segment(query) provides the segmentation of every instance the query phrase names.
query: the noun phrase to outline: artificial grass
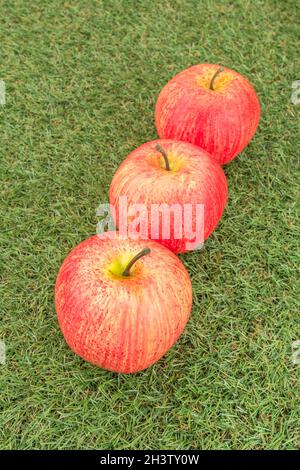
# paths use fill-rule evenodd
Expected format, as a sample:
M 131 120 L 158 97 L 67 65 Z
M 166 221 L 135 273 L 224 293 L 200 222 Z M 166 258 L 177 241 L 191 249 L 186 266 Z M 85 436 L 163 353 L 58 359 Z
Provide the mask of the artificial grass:
M 297 256 L 299 177 L 297 170 L 299 147 L 299 108 L 291 103 L 292 82 L 299 78 L 299 11 L 293 1 L 146 1 L 120 0 L 55 2 L 2 1 L 0 25 L 1 79 L 6 81 L 6 106 L 0 107 L 1 127 L 1 308 L 0 339 L 5 341 L 7 360 L 0 368 L 0 448 L 5 449 L 146 449 L 300 449 L 299 367 L 291 362 L 292 342 L 300 338 Z M 245 74 L 257 90 L 262 107 L 262 118 L 255 138 L 241 155 L 225 168 L 229 186 L 229 201 L 221 222 L 202 251 L 180 256 L 192 279 L 194 300 L 191 318 L 180 340 L 156 365 L 138 375 L 126 376 L 106 372 L 84 362 L 70 351 L 61 336 L 53 305 L 53 287 L 60 264 L 72 247 L 95 232 L 97 205 L 106 201 L 111 176 L 126 155 L 141 143 L 156 138 L 153 115 L 155 100 L 162 86 L 178 71 L 200 62 L 220 63 Z

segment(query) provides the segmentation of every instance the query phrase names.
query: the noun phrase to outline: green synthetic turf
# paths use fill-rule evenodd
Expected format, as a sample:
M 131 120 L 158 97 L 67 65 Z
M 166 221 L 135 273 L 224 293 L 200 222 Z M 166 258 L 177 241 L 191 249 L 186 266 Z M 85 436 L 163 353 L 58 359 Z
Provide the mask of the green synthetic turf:
M 299 8 L 294 1 L 124 1 L 1 1 L 0 36 L 1 63 L 0 78 L 6 82 L 6 105 L 0 107 L 1 127 L 1 276 L 0 339 L 5 341 L 7 360 L 0 368 L 0 447 L 7 449 L 84 449 L 289 449 L 300 448 L 300 366 L 292 363 L 292 342 L 300 338 L 297 256 L 299 185 L 299 106 L 291 104 L 292 82 L 300 78 L 299 62 L 300 18 Z M 257 134 L 245 151 L 225 168 L 229 186 L 229 200 L 221 222 L 202 251 L 180 256 L 191 277 L 194 295 L 191 318 L 179 342 L 152 368 L 136 375 L 128 376 L 105 372 L 77 358 L 64 342 L 57 323 L 53 302 L 53 287 L 60 264 L 72 247 L 95 232 L 97 205 L 107 201 L 108 187 L 114 171 L 128 153 L 145 141 L 156 138 L 153 114 L 155 101 L 161 88 L 174 74 L 191 65 L 202 62 L 220 63 L 245 74 L 257 90 L 262 107 L 262 116 Z

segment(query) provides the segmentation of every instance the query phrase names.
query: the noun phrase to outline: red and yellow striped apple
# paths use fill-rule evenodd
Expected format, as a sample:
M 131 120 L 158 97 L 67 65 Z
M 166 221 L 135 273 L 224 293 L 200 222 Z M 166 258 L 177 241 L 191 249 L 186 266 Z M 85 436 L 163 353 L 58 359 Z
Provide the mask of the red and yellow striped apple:
M 137 205 L 145 205 L 147 211 L 146 215 L 140 217 L 142 221 L 141 225 L 148 227 L 146 236 L 159 242 L 176 253 L 188 251 L 195 248 L 197 244 L 201 244 L 212 232 L 218 224 L 226 204 L 227 196 L 227 184 L 225 175 L 220 165 L 214 161 L 208 153 L 200 148 L 191 144 L 169 140 L 156 140 L 144 144 L 128 155 L 116 172 L 111 182 L 109 194 L 110 204 L 114 207 L 116 212 L 115 216 L 117 228 L 121 226 L 121 221 L 126 220 L 126 215 L 120 203 L 121 198 L 126 196 L 128 207 L 133 207 Z M 169 233 L 164 233 L 167 217 L 163 209 L 156 220 L 157 230 L 153 230 L 154 224 L 152 216 L 154 207 L 164 205 L 181 209 L 182 218 L 176 217 L 173 210 L 169 212 Z M 201 204 L 204 210 L 203 219 L 199 220 L 198 208 Z M 191 212 L 190 222 L 185 209 L 190 204 Z M 131 219 L 127 214 L 127 225 L 131 224 Z
M 74 352 L 87 361 L 107 370 L 125 373 L 133 373 L 149 367 L 162 357 L 180 336 L 189 318 L 192 300 L 191 283 L 188 274 L 180 260 L 170 251 L 161 245 L 151 240 L 138 240 L 122 239 L 117 232 L 106 232 L 100 235 L 96 235 L 82 242 L 70 252 L 62 264 L 55 284 L 55 305 L 59 323 L 66 342 Z
M 221 164 L 226 164 L 242 151 L 252 138 L 257 128 L 260 116 L 260 105 L 255 91 L 246 78 L 233 70 L 213 64 L 199 64 L 182 71 L 171 79 L 161 91 L 157 100 L 155 111 L 156 127 L 160 138 L 173 139 L 186 141 L 199 146 L 207 151 Z

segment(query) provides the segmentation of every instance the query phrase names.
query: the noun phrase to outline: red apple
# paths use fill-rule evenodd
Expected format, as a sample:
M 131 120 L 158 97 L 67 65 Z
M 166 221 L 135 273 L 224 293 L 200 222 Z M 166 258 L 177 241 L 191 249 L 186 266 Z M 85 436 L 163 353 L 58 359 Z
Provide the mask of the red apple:
M 132 219 L 128 209 L 137 204 L 144 205 L 148 211 L 140 215 L 140 225 L 147 231 L 142 237 L 154 239 L 176 253 L 188 251 L 200 244 L 210 235 L 219 222 L 227 200 L 227 184 L 225 175 L 220 165 L 213 160 L 209 154 L 200 148 L 191 144 L 169 140 L 156 140 L 144 144 L 129 154 L 119 167 L 112 180 L 109 194 L 110 204 L 114 207 L 116 224 L 123 233 L 121 226 L 127 224 L 129 230 Z M 166 209 L 174 207 L 181 210 L 181 217 L 172 210 L 167 215 L 164 210 L 160 211 L 158 217 L 153 217 L 154 209 L 162 205 L 167 205 Z M 201 220 L 198 210 L 201 204 L 204 210 L 204 216 Z M 122 197 L 126 197 L 128 208 L 120 202 Z M 189 204 L 191 209 L 191 217 L 186 209 Z M 169 233 L 165 228 L 169 223 Z
M 154 241 L 121 239 L 117 232 L 106 232 L 85 240 L 72 250 L 62 264 L 55 284 L 55 305 L 59 323 L 66 341 L 72 350 L 82 358 L 102 368 L 115 372 L 132 373 L 145 369 L 161 358 L 180 336 L 189 318 L 192 300 L 192 291 L 189 276 L 182 263 L 173 253 Z
M 257 128 L 260 116 L 260 105 L 255 91 L 246 78 L 235 71 L 218 65 L 208 64 L 200 64 L 191 67 L 181 72 L 168 82 L 159 95 L 156 105 L 155 112 L 156 127 L 160 138 L 165 138 L 186 141 L 198 145 L 207 151 L 221 164 L 227 163 L 240 153 L 250 141 Z

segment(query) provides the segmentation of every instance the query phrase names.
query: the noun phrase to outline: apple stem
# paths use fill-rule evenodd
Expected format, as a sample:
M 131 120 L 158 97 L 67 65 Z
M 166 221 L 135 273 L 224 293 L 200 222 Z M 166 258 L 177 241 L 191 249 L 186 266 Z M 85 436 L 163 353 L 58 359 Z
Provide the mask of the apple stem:
M 170 171 L 170 167 L 168 157 L 166 151 L 162 148 L 160 144 L 157 144 L 156 146 L 156 150 L 160 152 L 162 155 L 164 159 L 167 172 L 168 171 Z
M 224 71 L 224 67 L 219 67 L 214 74 L 210 82 L 209 88 L 214 91 L 214 86 L 213 88 L 214 82 L 216 78 L 220 73 Z
M 130 277 L 130 270 L 135 263 L 137 261 L 142 257 L 150 253 L 151 250 L 148 248 L 144 248 L 144 249 L 140 251 L 137 255 L 132 258 L 132 259 L 128 264 L 122 274 L 122 276 L 128 277 L 129 275 Z

